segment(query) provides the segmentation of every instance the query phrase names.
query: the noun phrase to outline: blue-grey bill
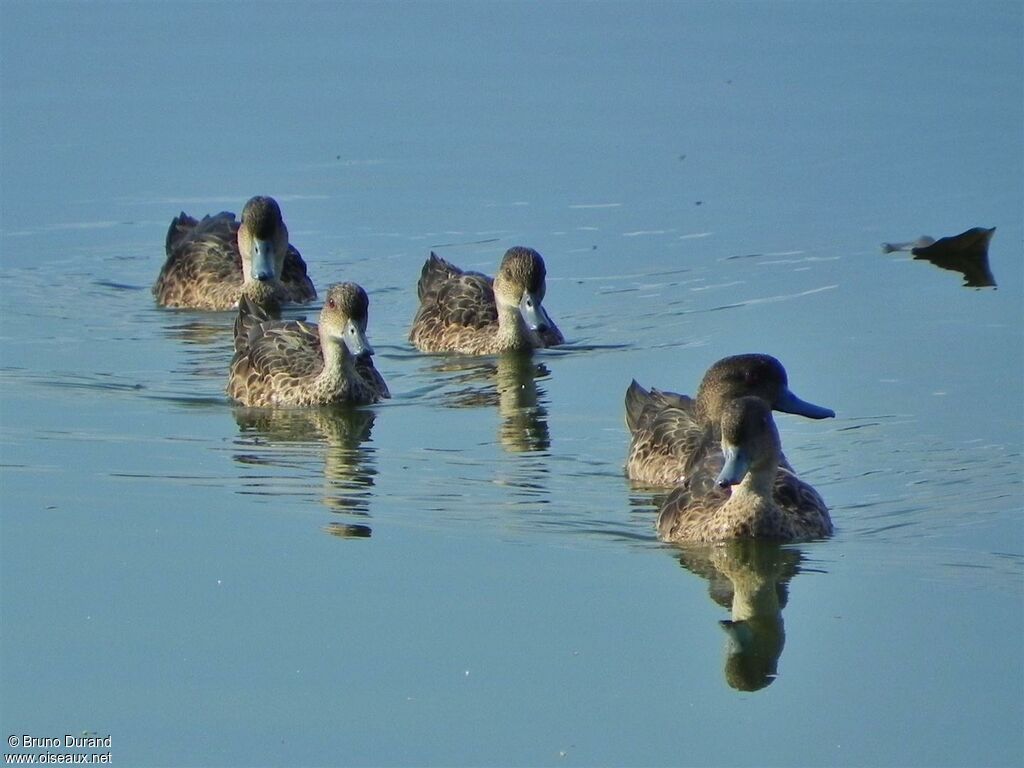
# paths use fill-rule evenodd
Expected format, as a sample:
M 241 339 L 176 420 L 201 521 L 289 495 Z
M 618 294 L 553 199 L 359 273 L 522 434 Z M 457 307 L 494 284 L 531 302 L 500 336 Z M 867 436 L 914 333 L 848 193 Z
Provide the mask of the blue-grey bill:
M 809 418 L 816 419 L 832 418 L 836 415 L 833 410 L 804 401 L 787 389 L 782 395 L 776 403 L 774 409 L 778 411 L 799 415 Z

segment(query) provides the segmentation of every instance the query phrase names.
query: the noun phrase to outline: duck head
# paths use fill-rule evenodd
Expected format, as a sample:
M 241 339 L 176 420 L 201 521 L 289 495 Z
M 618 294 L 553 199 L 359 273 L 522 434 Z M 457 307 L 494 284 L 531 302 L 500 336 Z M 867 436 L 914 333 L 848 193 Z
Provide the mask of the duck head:
M 363 288 L 354 283 L 341 283 L 330 286 L 319 319 L 321 338 L 344 347 L 352 357 L 368 357 L 373 355 L 374 351 L 367 339 L 366 332 L 368 320 L 368 297 Z
M 542 257 L 535 249 L 519 246 L 508 249 L 504 256 L 494 282 L 495 300 L 501 305 L 517 307 L 527 326 L 535 332 L 542 333 L 548 329 L 550 322 L 542 304 L 546 291 L 546 268 Z
M 280 279 L 289 242 L 289 235 L 277 202 L 272 197 L 258 196 L 250 199 L 243 209 L 241 223 L 236 237 L 241 257 L 244 282 L 255 281 L 263 283 L 274 283 Z
M 748 473 L 760 478 L 767 478 L 769 488 L 779 465 L 781 454 L 781 443 L 768 403 L 757 397 L 742 397 L 728 402 L 722 410 L 721 428 L 722 432 L 721 446 L 725 462 L 715 482 L 719 487 L 724 488 L 741 483 Z
M 735 398 L 747 396 L 759 397 L 767 402 L 773 410 L 799 415 L 814 419 L 830 418 L 836 416 L 833 410 L 807 402 L 796 396 L 789 388 L 786 370 L 776 358 L 766 354 L 742 354 L 721 359 L 708 370 L 701 383 L 697 396 L 697 408 L 712 420 L 719 418 L 726 403 Z

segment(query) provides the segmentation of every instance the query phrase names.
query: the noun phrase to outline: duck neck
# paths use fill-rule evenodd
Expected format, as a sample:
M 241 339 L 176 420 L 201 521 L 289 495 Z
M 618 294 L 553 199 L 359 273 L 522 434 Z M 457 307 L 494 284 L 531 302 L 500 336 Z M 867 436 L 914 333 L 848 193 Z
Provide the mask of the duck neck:
M 713 407 L 715 399 L 709 395 L 705 384 L 703 381 L 698 388 L 694 401 L 694 414 L 699 423 L 712 424 L 716 425 L 716 432 L 721 421 L 721 407 Z
M 242 285 L 241 293 L 249 298 L 255 305 L 266 309 L 272 313 L 278 313 L 280 309 L 280 299 L 279 292 L 280 284 L 276 281 L 260 281 L 252 279 L 246 279 Z
M 774 472 L 759 471 L 751 469 L 739 485 L 732 486 L 730 498 L 725 508 L 728 514 L 735 522 L 744 524 L 754 531 L 758 530 L 778 513 L 778 508 L 773 498 Z
M 499 327 L 497 335 L 499 348 L 503 351 L 511 351 L 531 349 L 538 346 L 535 333 L 528 328 L 517 306 L 509 305 L 497 302 L 498 323 Z
M 320 391 L 326 393 L 335 393 L 342 389 L 354 371 L 354 359 L 343 341 L 330 336 L 321 325 L 320 336 L 324 365 L 322 370 L 317 378 L 316 388 Z
M 760 468 L 751 468 L 740 483 L 732 489 L 733 494 L 740 493 L 746 496 L 756 496 L 770 499 L 772 495 L 776 472 L 775 466 Z
M 775 616 L 779 614 L 780 608 L 777 586 L 777 574 L 773 571 L 761 571 L 755 568 L 747 568 L 738 572 L 727 574 L 733 586 L 733 598 L 731 606 L 732 619 L 736 621 L 747 620 L 760 616 Z

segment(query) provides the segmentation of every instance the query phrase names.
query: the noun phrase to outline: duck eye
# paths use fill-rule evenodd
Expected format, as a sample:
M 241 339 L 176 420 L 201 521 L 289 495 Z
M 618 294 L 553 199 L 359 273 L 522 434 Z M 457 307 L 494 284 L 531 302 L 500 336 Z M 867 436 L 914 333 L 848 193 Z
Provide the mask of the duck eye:
M 335 309 L 336 308 L 336 304 L 335 299 L 331 298 L 329 299 L 328 299 L 326 303 L 327 307 L 331 309 Z

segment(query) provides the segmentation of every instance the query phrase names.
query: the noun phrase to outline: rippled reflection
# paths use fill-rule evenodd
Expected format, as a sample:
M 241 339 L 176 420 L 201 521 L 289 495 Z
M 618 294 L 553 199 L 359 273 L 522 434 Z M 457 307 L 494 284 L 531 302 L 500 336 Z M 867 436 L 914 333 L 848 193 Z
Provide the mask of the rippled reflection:
M 176 319 L 165 326 L 165 335 L 169 338 L 188 344 L 201 345 L 222 345 L 226 343 L 230 345 L 231 340 L 232 326 L 227 314 L 215 315 L 198 315 L 181 313 L 181 320 Z
M 369 538 L 372 534 L 372 530 L 370 526 L 363 524 L 356 524 L 331 522 L 324 526 L 322 530 L 330 535 L 340 538 Z
M 237 407 L 232 410 L 241 432 L 236 444 L 241 449 L 234 457 L 237 463 L 250 471 L 242 482 L 243 493 L 303 497 L 318 496 L 317 500 L 333 512 L 367 517 L 376 475 L 374 449 L 369 445 L 375 414 L 372 410 L 340 407 L 311 409 L 266 409 Z M 368 525 L 332 522 L 323 529 L 330 534 L 347 538 L 366 538 L 371 532 Z M 322 475 L 321 492 L 317 493 L 309 478 L 314 475 Z
M 505 450 L 512 453 L 546 451 L 550 446 L 546 391 L 537 384 L 551 375 L 546 365 L 536 362 L 528 355 L 504 355 L 495 359 L 482 360 L 475 358 L 450 358 L 432 367 L 438 373 L 454 373 L 450 380 L 455 386 L 447 395 L 446 405 L 455 408 L 497 407 L 500 416 L 499 441 Z
M 186 346 L 186 365 L 183 370 L 175 372 L 204 379 L 226 379 L 228 366 L 232 352 L 232 316 L 227 313 L 199 313 L 170 311 L 160 309 L 159 314 L 171 317 L 171 321 L 160 327 L 164 336 Z
M 782 610 L 788 602 L 788 583 L 800 570 L 803 554 L 798 550 L 771 542 L 745 540 L 713 545 L 680 547 L 679 561 L 682 567 L 708 580 L 710 597 L 718 604 L 730 610 L 731 619 L 719 621 L 728 636 L 724 675 L 731 688 L 742 691 L 756 691 L 769 685 L 776 677 L 778 664 L 785 642 L 785 634 Z
M 988 252 L 989 244 L 995 232 L 995 228 L 984 228 L 976 227 L 954 236 L 946 237 L 936 240 L 928 236 L 923 236 L 914 241 L 899 243 L 884 243 L 882 247 L 885 253 L 896 251 L 909 251 L 916 260 L 926 260 L 943 269 L 959 272 L 964 275 L 964 287 L 996 287 L 996 282 L 990 268 Z

